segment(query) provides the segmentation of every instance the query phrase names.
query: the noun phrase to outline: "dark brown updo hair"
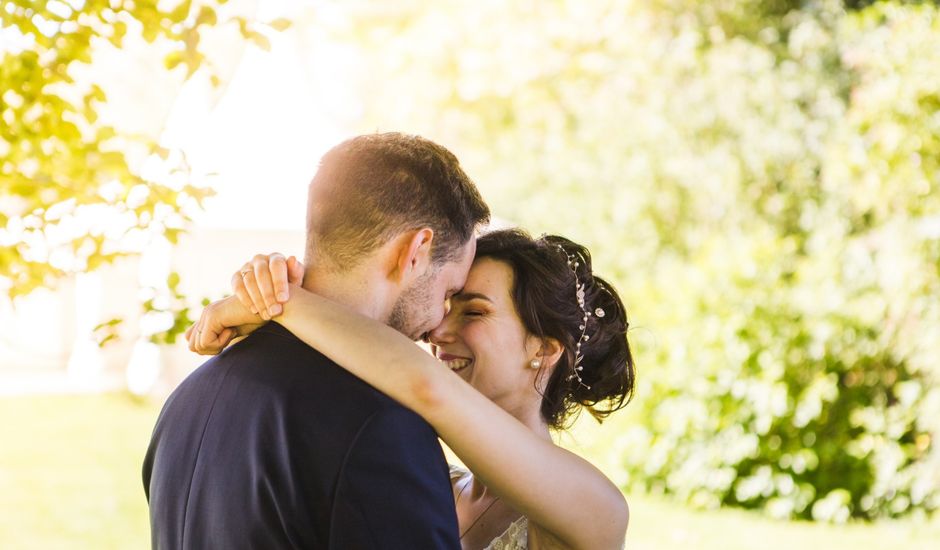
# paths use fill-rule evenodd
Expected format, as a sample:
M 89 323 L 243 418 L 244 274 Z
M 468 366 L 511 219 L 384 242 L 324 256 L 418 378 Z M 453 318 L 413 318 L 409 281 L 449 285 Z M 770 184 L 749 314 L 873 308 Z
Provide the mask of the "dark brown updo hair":
M 534 238 L 524 231 L 516 228 L 492 231 L 481 236 L 477 242 L 476 259 L 489 258 L 503 262 L 511 268 L 514 275 L 511 294 L 516 309 L 528 333 L 539 338 L 552 338 L 564 345 L 564 351 L 545 386 L 541 407 L 541 415 L 550 426 L 561 429 L 573 414 L 585 407 L 599 422 L 626 405 L 633 396 L 635 380 L 634 363 L 627 338 L 628 321 L 622 301 L 612 286 L 592 272 L 590 253 L 586 248 L 563 237 L 551 235 Z M 573 377 L 577 345 L 582 334 L 583 311 L 577 302 L 575 268 L 579 283 L 584 285 L 584 308 L 591 313 L 586 323 L 585 333 L 590 339 L 581 343 L 581 381 Z M 569 257 L 577 257 L 578 267 L 569 266 Z M 604 310 L 604 317 L 598 317 L 594 313 L 599 308 Z

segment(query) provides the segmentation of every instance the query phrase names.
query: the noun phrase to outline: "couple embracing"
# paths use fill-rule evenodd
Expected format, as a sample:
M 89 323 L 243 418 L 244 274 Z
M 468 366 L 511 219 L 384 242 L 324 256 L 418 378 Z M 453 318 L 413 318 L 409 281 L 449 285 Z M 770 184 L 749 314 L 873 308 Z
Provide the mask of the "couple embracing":
M 274 255 L 255 257 L 233 276 L 234 296 L 209 305 L 187 335 L 192 350 L 215 356 L 192 373 L 169 397 L 158 419 L 143 467 L 144 488 L 149 501 L 153 548 L 168 549 L 429 549 L 622 548 L 629 516 L 627 503 L 617 487 L 589 462 L 553 444 L 552 433 L 583 408 L 599 419 L 622 407 L 633 393 L 634 372 L 624 307 L 614 288 L 593 272 L 587 249 L 558 235 L 533 238 L 517 228 L 480 233 L 490 211 L 451 151 L 420 137 L 391 133 L 356 137 L 333 148 L 323 158 L 309 189 L 305 261 Z M 469 469 L 446 464 L 438 436 Z M 433 357 L 413 343 L 421 338 L 430 344 Z

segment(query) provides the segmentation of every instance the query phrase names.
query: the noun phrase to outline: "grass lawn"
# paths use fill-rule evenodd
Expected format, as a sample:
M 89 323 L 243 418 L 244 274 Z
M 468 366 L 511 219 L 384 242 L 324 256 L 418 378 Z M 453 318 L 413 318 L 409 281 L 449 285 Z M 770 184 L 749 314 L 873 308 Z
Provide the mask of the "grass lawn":
M 120 549 L 149 547 L 147 511 L 140 478 L 140 464 L 160 405 L 138 402 L 122 395 L 0 398 L 0 549 L 59 548 Z M 832 526 L 772 521 L 744 511 L 695 512 L 662 500 L 630 496 L 632 514 L 628 549 L 732 550 L 736 549 L 791 550 L 934 549 L 940 547 L 940 522 L 900 522 L 871 525 Z
M 146 503 L 142 488 L 140 466 L 158 410 L 156 405 L 138 403 L 122 395 L 0 398 L 0 548 L 20 549 L 33 548 L 149 548 L 149 529 Z

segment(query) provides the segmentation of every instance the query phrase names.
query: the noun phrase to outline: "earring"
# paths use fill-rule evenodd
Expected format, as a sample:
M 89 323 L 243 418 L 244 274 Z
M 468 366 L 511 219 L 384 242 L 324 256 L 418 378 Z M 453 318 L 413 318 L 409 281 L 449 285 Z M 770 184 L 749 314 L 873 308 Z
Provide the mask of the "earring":
M 538 369 L 541 367 L 541 363 L 540 359 L 535 359 L 531 360 L 529 366 L 533 369 Z

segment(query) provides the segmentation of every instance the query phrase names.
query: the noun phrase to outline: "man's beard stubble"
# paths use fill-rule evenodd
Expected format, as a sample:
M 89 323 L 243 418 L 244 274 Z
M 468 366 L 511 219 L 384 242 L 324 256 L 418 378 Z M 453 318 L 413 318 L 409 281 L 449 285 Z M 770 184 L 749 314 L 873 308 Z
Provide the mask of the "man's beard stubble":
M 385 323 L 413 340 L 418 340 L 433 327 L 429 326 L 430 304 L 429 290 L 435 273 L 431 270 L 402 293 L 394 305 Z

